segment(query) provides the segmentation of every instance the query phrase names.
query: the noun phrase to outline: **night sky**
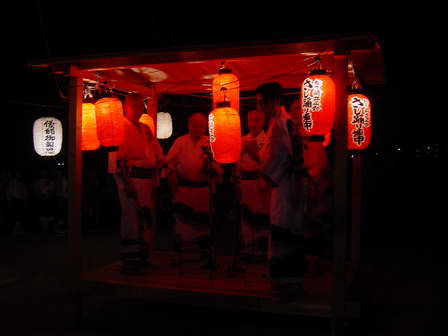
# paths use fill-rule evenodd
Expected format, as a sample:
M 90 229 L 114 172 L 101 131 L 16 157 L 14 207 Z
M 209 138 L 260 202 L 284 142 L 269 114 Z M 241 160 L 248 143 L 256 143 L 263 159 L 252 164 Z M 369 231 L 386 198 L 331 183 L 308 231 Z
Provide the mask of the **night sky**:
M 30 148 L 31 123 L 37 117 L 51 114 L 65 118 L 66 100 L 60 97 L 67 94 L 65 78 L 51 74 L 48 69 L 29 68 L 26 63 L 37 59 L 118 51 L 146 49 L 184 45 L 227 43 L 234 41 L 251 41 L 342 33 L 372 32 L 379 37 L 385 57 L 386 85 L 366 88 L 373 96 L 372 102 L 374 107 L 381 111 L 375 114 L 378 126 L 372 142 L 374 150 L 387 151 L 400 146 L 414 152 L 416 148 L 439 143 L 439 132 L 435 131 L 441 127 L 441 122 L 428 127 L 432 106 L 422 96 L 424 91 L 431 95 L 430 78 L 424 78 L 430 67 L 424 54 L 427 50 L 424 41 L 429 41 L 428 27 L 419 23 L 426 13 L 407 10 L 406 14 L 391 9 L 381 8 L 357 11 L 353 8 L 327 8 L 317 10 L 301 6 L 293 11 L 286 7 L 259 7 L 244 11 L 225 4 L 220 12 L 207 7 L 196 8 L 192 3 L 187 9 L 174 6 L 166 7 L 134 3 L 134 7 L 113 5 L 109 2 L 82 3 L 72 2 L 74 8 L 66 8 L 70 2 L 35 1 L 28 3 L 17 3 L 6 5 L 1 22 L 2 40 L 2 88 L 0 96 L 7 131 L 1 133 L 8 145 L 6 151 L 18 160 L 36 156 Z

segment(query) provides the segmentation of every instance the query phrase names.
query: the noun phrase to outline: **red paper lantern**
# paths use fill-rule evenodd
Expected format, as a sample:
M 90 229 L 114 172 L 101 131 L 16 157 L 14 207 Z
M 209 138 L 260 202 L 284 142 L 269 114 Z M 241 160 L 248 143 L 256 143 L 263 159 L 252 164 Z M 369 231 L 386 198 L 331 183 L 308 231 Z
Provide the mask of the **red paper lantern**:
M 155 126 L 153 118 L 148 114 L 144 113 L 145 114 L 142 114 L 139 120 L 139 122 L 147 126 L 150 130 L 153 136 L 155 136 L 156 135 L 155 130 Z
M 213 92 L 213 108 L 216 108 L 216 104 L 221 102 L 228 101 L 231 103 L 230 107 L 239 112 L 239 101 L 240 97 L 239 90 L 239 81 L 237 77 L 232 73 L 231 69 L 225 67 L 218 70 L 218 75 L 214 79 L 212 84 Z
M 302 85 L 301 103 L 302 107 L 302 123 L 301 128 L 302 134 L 310 136 L 313 135 L 321 135 L 323 136 L 331 131 L 333 126 L 335 106 L 335 85 L 332 79 L 327 75 L 325 70 L 313 70 L 309 76 L 304 81 Z
M 348 96 L 348 120 L 347 118 L 348 125 L 347 129 L 348 133 L 348 150 L 361 150 L 366 148 L 369 146 L 371 138 L 371 105 L 369 99 L 364 95 L 357 93 Z
M 82 103 L 82 119 L 81 142 L 81 150 L 84 151 L 96 150 L 100 147 L 100 143 L 97 134 L 96 122 L 95 109 L 95 105 L 92 103 Z
M 234 108 L 229 107 L 230 103 L 228 102 L 217 103 L 217 108 L 209 114 L 209 136 L 212 151 L 215 160 L 220 163 L 234 163 L 239 160 L 241 149 L 241 133 L 240 118 L 238 113 Z
M 102 146 L 108 147 L 110 151 L 117 150 L 118 146 L 124 141 L 123 110 L 122 103 L 118 98 L 112 97 L 107 97 L 99 100 L 95 103 L 97 130 L 98 138 Z

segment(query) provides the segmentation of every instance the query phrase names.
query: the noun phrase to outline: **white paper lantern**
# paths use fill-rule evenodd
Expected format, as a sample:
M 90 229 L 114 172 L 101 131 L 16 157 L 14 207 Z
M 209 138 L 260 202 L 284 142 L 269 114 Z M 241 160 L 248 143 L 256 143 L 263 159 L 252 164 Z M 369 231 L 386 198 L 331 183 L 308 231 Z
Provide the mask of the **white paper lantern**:
M 172 119 L 169 113 L 164 112 L 161 112 L 157 113 L 157 138 L 160 139 L 165 139 L 169 138 L 172 134 L 173 127 L 172 124 Z
M 63 136 L 62 127 L 62 123 L 58 119 L 51 117 L 38 118 L 34 123 L 33 130 L 34 148 L 37 154 L 41 156 L 53 156 L 57 155 L 60 151 L 62 146 Z

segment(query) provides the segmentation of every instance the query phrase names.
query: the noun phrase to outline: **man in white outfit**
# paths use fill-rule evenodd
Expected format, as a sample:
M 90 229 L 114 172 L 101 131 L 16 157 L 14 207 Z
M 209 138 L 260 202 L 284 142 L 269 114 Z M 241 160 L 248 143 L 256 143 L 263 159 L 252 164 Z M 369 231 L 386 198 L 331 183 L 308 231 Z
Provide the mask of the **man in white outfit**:
M 248 127 L 250 132 L 242 138 L 242 153 L 238 164 L 240 192 L 241 197 L 240 201 L 241 207 L 241 237 L 242 245 L 241 254 L 250 257 L 266 255 L 269 232 L 269 215 L 270 187 L 260 177 L 261 162 L 257 154 L 263 147 L 267 140 L 267 136 L 263 129 L 265 122 L 265 117 L 262 111 L 253 110 L 248 113 Z
M 210 145 L 208 136 L 205 135 L 207 125 L 207 121 L 204 114 L 196 113 L 190 116 L 188 123 L 188 134 L 178 137 L 173 144 L 166 157 L 166 164 L 170 172 L 171 177 L 168 178 L 172 181 L 174 176 L 176 179 L 176 185 L 171 187 L 174 193 L 175 221 L 175 246 L 178 251 L 183 250 L 187 244 L 198 249 L 204 254 L 210 250 L 212 244 L 211 239 L 210 214 L 210 194 L 209 183 L 211 183 L 211 176 L 217 169 L 216 164 L 213 163 L 210 156 Z
M 259 86 L 256 91 L 257 107 L 264 112 L 269 122 L 269 126 L 267 135 L 268 139 L 260 154 L 262 162 L 261 173 L 264 178 L 271 183 L 272 187 L 270 210 L 271 227 L 268 258 L 268 273 L 273 285 L 273 299 L 280 302 L 287 302 L 303 295 L 304 257 L 304 241 L 303 237 L 306 203 L 306 176 L 303 166 L 303 156 L 299 134 L 294 128 L 291 118 L 282 105 L 282 87 L 277 82 L 271 82 Z
M 142 125 L 139 121 L 144 109 L 143 96 L 136 94 L 126 96 L 124 104 L 125 118 L 123 118 L 124 128 L 124 140 L 119 149 L 114 160 L 112 154 L 110 158 L 109 171 L 113 172 L 119 196 L 121 208 L 121 242 L 122 272 L 126 274 L 142 274 L 143 268 L 149 264 L 149 255 L 152 226 L 152 212 L 154 208 L 153 186 L 157 159 L 157 150 L 149 141 Z

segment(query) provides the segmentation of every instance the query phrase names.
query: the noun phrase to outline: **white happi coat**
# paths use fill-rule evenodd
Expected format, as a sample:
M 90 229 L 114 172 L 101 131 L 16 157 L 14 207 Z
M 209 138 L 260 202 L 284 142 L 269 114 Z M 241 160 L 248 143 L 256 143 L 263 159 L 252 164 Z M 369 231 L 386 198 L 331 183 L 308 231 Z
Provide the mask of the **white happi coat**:
M 251 214 L 261 214 L 269 216 L 270 198 L 271 188 L 267 187 L 263 188 L 260 184 L 260 179 L 243 179 L 244 171 L 260 171 L 261 163 L 252 159 L 248 153 L 243 153 L 238 164 L 238 169 L 242 175 L 240 181 L 241 205 L 249 210 Z M 262 222 L 253 222 L 261 220 L 258 218 L 247 218 L 243 215 L 241 219 L 241 231 L 242 253 L 253 254 L 263 254 L 261 246 L 263 239 L 267 239 L 269 234 L 269 227 L 264 227 Z M 255 137 L 250 133 L 242 138 L 243 147 L 245 142 L 256 141 L 260 151 L 267 141 L 267 137 L 266 132 L 262 131 Z
M 247 205 L 252 212 L 265 214 L 269 214 L 269 208 L 270 190 L 260 190 L 259 180 L 240 180 L 241 194 L 241 203 Z M 238 165 L 239 171 L 256 171 L 261 169 L 261 163 L 254 160 L 250 157 L 248 153 L 241 154 L 241 157 Z M 242 138 L 243 147 L 245 142 L 252 141 L 256 141 L 258 145 L 259 150 L 261 150 L 267 141 L 267 137 L 266 132 L 262 131 L 255 137 L 250 133 Z
M 283 108 L 272 117 L 270 121 L 267 135 L 268 139 L 260 154 L 263 163 L 261 169 L 262 173 L 269 177 L 278 187 L 272 188 L 270 207 L 270 212 L 271 224 L 287 229 L 296 234 L 303 234 L 304 224 L 304 217 L 306 202 L 306 188 L 304 179 L 298 180 L 292 173 L 292 149 L 290 136 L 288 132 L 287 123 L 291 118 Z
M 151 168 L 156 168 L 156 161 L 163 153 L 160 146 L 157 146 L 156 140 L 149 141 L 140 124 L 133 124 L 127 119 L 123 117 L 124 129 L 124 141 L 120 146 L 118 152 L 112 152 L 109 156 L 108 172 L 113 173 L 117 187 L 121 208 L 121 239 L 137 241 L 142 239 L 149 242 L 151 238 L 151 233 L 146 226 L 142 236 L 139 215 L 139 208 L 146 207 L 152 209 L 154 208 L 153 188 L 154 178 L 129 178 L 130 183 L 132 183 L 137 195 L 136 199 L 129 197 L 126 192 L 126 185 L 124 180 L 117 167 L 117 160 L 125 160 L 126 167 Z M 140 246 L 136 245 L 128 245 L 122 248 L 122 253 L 135 253 L 140 250 Z
M 327 155 L 324 147 L 323 142 L 307 141 L 304 146 L 304 163 L 307 170 L 310 175 L 317 181 L 319 181 L 321 177 L 321 172 L 322 168 L 326 168 L 328 164 Z
M 204 156 L 203 146 L 209 146 L 209 140 L 207 136 L 204 136 L 200 139 L 194 142 L 191 136 L 187 134 L 176 139 L 169 151 L 166 157 L 166 161 L 170 163 L 174 166 L 179 177 L 193 182 L 206 181 L 208 176 L 202 173 L 201 170 L 203 164 Z M 193 188 L 179 185 L 175 192 L 174 201 L 188 206 L 197 212 L 209 213 L 209 191 L 208 187 Z M 198 225 L 194 226 L 183 222 L 180 218 L 176 217 L 176 225 L 175 229 L 176 233 L 180 235 L 183 241 L 193 241 L 199 237 L 209 233 L 209 227 L 201 226 Z

